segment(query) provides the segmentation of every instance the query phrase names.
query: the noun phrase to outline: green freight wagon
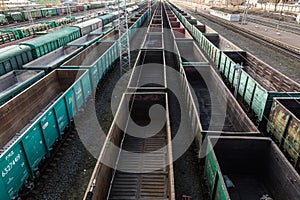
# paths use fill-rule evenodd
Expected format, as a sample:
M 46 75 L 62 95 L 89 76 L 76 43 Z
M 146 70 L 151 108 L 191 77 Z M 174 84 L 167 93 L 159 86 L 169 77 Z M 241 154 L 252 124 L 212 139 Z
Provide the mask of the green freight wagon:
M 41 18 L 43 17 L 41 11 L 42 10 L 30 10 L 28 11 L 22 11 L 23 17 L 24 15 L 25 20 L 29 20 L 29 19 L 30 14 L 32 18 Z
M 103 16 L 97 17 L 102 20 L 102 24 L 103 26 L 110 23 L 111 22 L 116 19 L 117 19 L 118 16 L 114 14 L 108 14 Z
M 18 192 L 26 180 L 33 180 L 38 169 L 38 165 L 43 158 L 50 155 L 50 151 L 54 143 L 62 137 L 65 128 L 70 125 L 73 118 L 79 108 L 83 106 L 88 97 L 91 93 L 90 83 L 88 73 L 84 70 L 55 70 L 2 106 L 0 108 L 0 118 L 1 122 L 0 127 L 1 131 L 0 136 L 0 169 L 2 174 L 0 178 L 0 192 L 1 200 L 9 200 L 17 197 Z
M 60 65 L 68 60 L 75 55 L 82 51 L 83 47 L 79 46 L 63 46 L 54 51 L 47 54 L 24 65 L 23 64 L 23 69 L 38 70 L 43 70 L 47 72 L 49 72 L 60 66 Z
M 117 42 L 96 42 L 96 43 L 87 48 L 76 56 L 62 65 L 61 68 L 66 69 L 88 69 L 89 71 L 91 84 L 94 92 L 96 89 L 99 81 L 102 80 L 112 66 L 112 65 L 119 56 L 118 46 Z
M 31 71 L 25 70 L 14 70 L 2 76 L 0 76 L 0 106 L 5 103 L 12 98 L 40 79 L 40 78 L 44 76 L 44 71 L 30 70 Z
M 80 37 L 81 36 L 80 31 L 80 29 L 76 27 L 68 27 L 61 29 L 33 39 L 20 43 L 20 44 L 29 46 L 32 50 L 32 54 L 34 59 L 38 58 L 60 47 L 65 45 L 70 42 Z
M 31 52 L 31 48 L 27 46 L 23 45 L 10 45 L 12 46 L 5 47 L 0 49 L 0 75 L 6 74 L 7 73 L 13 70 L 17 69 L 21 69 L 22 65 L 23 65 L 33 60 L 33 57 Z
M 300 158 L 299 160 L 300 154 L 300 98 L 274 98 L 269 118 L 267 125 L 267 131 L 278 144 L 280 148 L 281 148 L 288 154 L 296 169 L 300 169 Z
M 233 89 L 237 90 L 239 97 L 246 106 L 248 111 L 252 113 L 252 119 L 256 121 L 262 127 L 264 127 L 268 118 L 273 99 L 273 97 L 300 97 L 300 85 L 265 63 L 260 60 L 251 54 L 237 49 L 238 48 L 224 39 L 223 40 L 216 36 L 216 34 L 202 34 L 197 26 L 192 26 L 185 17 L 187 16 L 182 14 L 173 7 L 173 10 L 185 27 L 190 27 L 190 32 L 201 47 L 216 65 L 223 77 L 230 86 Z M 238 82 L 239 73 L 236 67 L 240 65 L 244 68 L 241 71 L 240 81 Z M 229 44 L 229 50 L 227 47 Z
M 204 175 L 209 191 L 210 198 L 216 200 L 241 199 L 268 199 L 267 196 L 271 199 L 279 199 L 300 200 L 300 176 L 287 160 L 274 142 L 270 138 L 254 137 L 224 137 L 209 137 L 207 148 L 207 155 L 205 158 Z
M 8 43 L 13 41 L 16 40 L 15 34 L 13 32 L 9 31 L 0 31 L 0 45 Z
M 0 24 L 7 24 L 8 22 L 5 15 L 4 14 L 0 14 Z
M 56 8 L 43 8 L 42 10 L 41 8 L 42 17 L 49 17 L 54 16 L 58 14 Z
M 10 15 L 14 21 L 18 22 L 19 21 L 24 21 L 25 20 L 24 15 L 20 12 L 12 12 L 14 13 L 10 13 Z
M 246 105 L 248 105 L 248 109 L 254 113 L 255 119 L 263 125 L 268 118 L 273 100 L 274 97 L 300 97 L 300 85 L 275 69 L 260 60 L 251 54 L 246 52 L 229 52 L 225 51 L 220 54 L 218 69 L 225 78 L 229 84 L 233 87 L 237 89 L 239 96 Z M 236 85 L 238 81 L 238 73 L 235 69 L 238 63 L 244 67 L 241 71 L 240 79 L 238 85 Z

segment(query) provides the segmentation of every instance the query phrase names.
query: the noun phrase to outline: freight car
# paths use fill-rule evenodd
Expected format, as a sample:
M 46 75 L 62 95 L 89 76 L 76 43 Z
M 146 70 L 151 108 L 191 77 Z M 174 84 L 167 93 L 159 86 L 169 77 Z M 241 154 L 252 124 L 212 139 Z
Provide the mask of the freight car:
M 216 65 L 218 69 L 230 86 L 238 91 L 239 97 L 253 114 L 253 118 L 262 128 L 266 125 L 266 120 L 268 119 L 273 97 L 290 96 L 300 96 L 300 85 L 249 53 L 241 50 L 235 50 L 225 51 L 219 48 L 218 43 L 220 43 L 220 37 L 214 41 L 205 34 L 204 35 L 202 26 L 202 30 L 191 24 L 186 16 L 189 16 L 174 6 L 171 7 L 175 15 L 176 14 L 183 24 L 197 41 L 200 47 L 202 47 L 206 53 Z M 241 71 L 241 80 L 237 86 L 238 73 L 234 66 L 240 65 L 242 64 L 244 68 Z
M 208 141 L 207 152 L 208 154 L 205 159 L 204 175 L 207 183 L 211 199 L 220 200 L 230 199 L 234 200 L 241 199 L 285 199 L 296 200 L 300 199 L 300 177 L 288 162 L 275 144 L 270 138 L 254 137 L 209 137 Z
M 89 69 L 91 84 L 93 89 L 96 88 L 98 83 L 110 69 L 112 65 L 119 56 L 118 39 L 119 41 L 119 31 L 113 30 L 103 37 L 101 40 L 90 46 L 73 58 L 62 65 L 61 68 L 66 68 L 85 69 Z M 134 27 L 140 27 L 143 23 L 147 17 L 150 11 L 141 11 L 142 15 L 138 18 L 134 25 L 128 30 L 131 34 L 129 34 L 131 39 L 133 38 L 135 31 L 136 31 Z M 121 36 L 122 37 L 125 35 Z
M 7 20 L 5 15 L 4 14 L 0 14 L 0 23 L 1 25 L 8 24 L 8 20 Z
M 26 11 L 22 11 L 22 14 L 24 18 L 24 20 L 29 20 L 30 18 L 30 17 L 34 19 L 38 19 L 43 17 L 41 10 L 30 10 Z
M 224 135 L 260 135 L 258 130 L 239 105 L 231 93 L 205 57 L 191 37 L 184 28 L 179 28 L 175 27 L 171 29 L 174 40 L 174 49 L 177 56 L 178 70 L 182 75 L 180 82 L 183 91 L 184 91 L 187 109 L 190 110 L 189 117 L 192 124 L 200 154 L 203 149 L 202 144 L 204 140 L 204 137 L 219 132 Z M 177 21 L 177 19 L 168 15 L 168 20 L 170 27 L 172 23 Z M 195 93 L 196 100 L 191 93 L 191 88 Z M 198 110 L 196 105 L 200 105 Z M 180 23 L 178 27 L 182 27 Z M 225 102 L 226 106 L 223 105 Z
M 56 31 L 24 42 L 22 42 L 19 44 L 29 46 L 31 49 L 33 58 L 36 59 L 60 47 L 65 45 L 70 42 L 80 37 L 81 36 L 80 29 L 81 28 L 75 27 L 66 27 L 64 28 Z
M 5 47 L 0 49 L 0 75 L 6 74 L 7 73 L 13 70 L 21 68 L 23 64 L 25 64 L 33 60 L 32 52 L 31 51 L 30 47 L 23 45 L 13 45 L 11 46 Z
M 8 200 L 17 197 L 18 192 L 24 183 L 28 188 L 32 186 L 31 182 L 37 175 L 38 166 L 41 160 L 50 155 L 53 144 L 62 137 L 64 129 L 71 124 L 72 119 L 93 91 L 89 77 L 88 71 L 84 70 L 56 70 L 52 72 L 11 100 L 0 107 L 0 120 L 4 122 L 0 124 L 1 131 L 0 138 L 0 168 L 2 172 L 0 179 L 0 190 L 1 200 Z M 111 57 L 111 52 L 106 52 L 102 56 L 106 58 Z M 20 113 L 27 113 L 20 116 Z M 105 61 L 102 67 L 106 65 Z M 148 10 L 145 14 L 147 16 Z
M 174 177 L 172 155 L 171 135 L 170 128 L 168 104 L 168 97 L 166 93 L 125 93 L 122 97 L 119 107 L 106 139 L 102 147 L 102 149 L 94 170 L 84 197 L 85 200 L 116 199 L 164 199 L 175 200 Z M 161 121 L 151 120 L 151 127 L 156 126 L 160 128 L 155 133 L 146 126 L 139 131 L 135 131 L 135 135 L 139 135 L 142 137 L 135 137 L 131 135 L 134 130 L 135 123 L 142 124 L 149 124 L 149 119 L 148 112 L 150 107 L 154 105 L 159 105 L 165 109 L 161 116 Z M 106 165 L 107 164 L 100 162 L 105 160 L 112 164 L 112 168 Z M 130 104 L 132 109 L 130 113 L 125 112 Z M 134 153 L 130 155 L 121 149 L 126 149 Z M 145 133 L 153 134 L 152 137 L 145 137 Z M 112 143 L 120 148 L 113 148 Z M 133 123 L 128 121 L 132 119 Z
M 294 110 L 299 110 L 299 104 L 289 100 L 293 107 L 289 107 L 289 103 L 283 105 L 276 99 L 285 98 L 297 99 L 300 95 L 300 85 L 279 72 L 247 52 L 234 48 L 227 50 L 220 48 L 220 36 L 218 39 L 215 34 L 214 38 L 209 34 L 206 33 L 209 27 L 201 25 L 196 26 L 189 24 L 188 20 L 182 14 L 183 12 L 173 7 L 173 11 L 189 29 L 193 36 L 206 53 L 212 60 L 216 64 L 217 68 L 231 88 L 236 90 L 238 97 L 246 107 L 247 110 L 255 116 L 254 120 L 258 123 L 264 131 L 267 123 L 267 131 L 278 144 L 286 154 L 288 158 L 291 158 L 292 163 L 296 169 L 299 169 L 299 139 L 298 134 L 297 115 Z M 238 63 L 244 67 L 241 71 L 240 76 L 240 81 L 236 82 L 239 74 L 235 68 Z M 271 110 L 272 101 L 273 105 Z
M 45 156 L 50 154 L 51 149 L 56 140 L 60 139 L 64 130 L 70 123 L 74 115 L 87 99 L 91 92 L 88 73 L 84 70 L 56 70 L 45 77 L 7 103 L 0 107 L 1 128 L 0 141 L 0 166 L 2 174 L 0 178 L 0 192 L 2 200 L 8 200 L 14 198 L 23 184 L 29 177 L 32 181 L 36 176 L 36 171 L 40 162 Z
M 49 17 L 53 16 L 58 15 L 57 9 L 55 8 L 43 8 L 42 10 L 41 8 L 42 17 Z
M 295 168 L 300 170 L 300 111 L 300 98 L 285 98 L 282 97 L 278 98 L 274 98 L 267 126 L 267 131 L 274 139 L 278 144 L 281 149 L 288 154 L 288 157 L 291 158 L 293 164 Z
M 48 73 L 49 72 L 57 68 L 63 63 L 70 59 L 70 58 L 74 56 L 81 51 L 82 51 L 83 47 L 77 46 L 64 46 L 57 49 L 52 52 L 47 54 L 24 65 L 21 67 L 24 69 L 39 70 L 43 70 Z
M 36 70 L 37 71 L 31 70 L 33 71 L 21 70 L 14 70 L 2 76 L 0 76 L 0 106 L 18 94 L 37 81 L 43 76 L 44 76 L 44 71 L 40 71 Z
M 80 28 L 81 37 L 82 36 L 83 36 L 103 26 L 102 21 L 101 19 L 97 18 L 93 19 L 74 25 L 73 26 L 73 27 L 77 27 Z M 104 24 L 105 26 L 105 23 Z
M 60 47 L 65 45 L 70 42 L 73 41 L 81 36 L 81 32 L 79 27 L 67 27 L 56 31 L 33 39 L 21 42 L 21 47 L 24 47 L 24 45 L 29 46 L 31 49 L 30 55 L 30 59 L 24 58 L 20 60 L 20 55 L 24 50 L 20 51 L 20 46 L 14 45 L 9 48 L 1 49 L 2 53 L 0 55 L 0 75 L 9 72 L 9 70 L 20 69 L 22 65 L 27 63 L 34 59 L 36 59 Z M 110 14 L 107 16 L 103 16 L 99 17 L 102 22 L 102 26 L 104 26 L 112 21 L 117 16 Z M 144 20 L 147 15 L 143 15 L 142 19 L 138 20 L 138 25 Z M 17 58 L 18 62 L 7 63 L 7 60 L 16 60 Z M 87 28 L 83 26 L 80 28 L 84 29 Z M 87 26 L 91 26 L 90 24 L 86 24 Z M 28 47 L 25 48 L 28 50 Z M 133 32 L 135 31 L 130 31 Z
M 3 44 L 7 44 L 13 41 L 17 40 L 34 35 L 38 32 L 46 30 L 57 27 L 63 25 L 75 22 L 77 18 L 73 17 L 65 17 L 63 18 L 54 20 L 46 21 L 39 23 L 31 25 L 18 28 L 10 29 L 4 29 L 0 30 L 0 34 L 1 38 L 0 39 L 0 45 Z

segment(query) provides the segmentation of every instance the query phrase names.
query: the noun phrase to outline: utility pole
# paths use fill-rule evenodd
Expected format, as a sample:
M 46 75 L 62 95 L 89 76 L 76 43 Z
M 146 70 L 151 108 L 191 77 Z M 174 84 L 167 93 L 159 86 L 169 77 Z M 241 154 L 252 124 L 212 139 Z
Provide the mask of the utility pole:
M 120 77 L 125 73 L 130 70 L 131 65 L 130 60 L 130 43 L 128 29 L 128 14 L 126 8 L 126 0 L 118 0 L 118 19 L 119 37 L 119 51 L 120 57 L 119 55 L 120 65 Z M 124 14 L 124 18 L 122 21 L 122 12 Z M 122 5 L 121 6 L 121 1 L 124 4 Z
M 250 0 L 248 0 L 246 4 L 246 6 L 243 13 L 242 24 L 247 24 L 246 19 L 247 21 L 247 14 L 249 6 Z

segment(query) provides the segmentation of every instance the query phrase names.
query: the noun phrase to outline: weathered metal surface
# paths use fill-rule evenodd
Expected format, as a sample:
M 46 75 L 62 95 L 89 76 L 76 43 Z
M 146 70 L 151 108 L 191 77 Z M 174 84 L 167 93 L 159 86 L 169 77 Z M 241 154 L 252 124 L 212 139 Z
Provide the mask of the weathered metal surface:
M 219 35 L 214 33 L 209 33 L 211 34 L 205 34 L 204 37 L 205 37 L 216 47 L 220 50 L 223 51 L 240 51 L 241 49 L 226 39 Z
M 247 116 L 228 89 L 221 79 L 211 66 L 183 66 L 188 81 L 191 85 L 194 91 L 197 98 L 195 101 L 199 100 L 198 101 L 199 109 L 198 113 L 200 117 L 201 125 L 204 131 L 216 131 L 246 133 L 252 133 L 256 134 L 259 132 L 255 126 Z
M 238 86 L 238 90 L 239 94 L 254 112 L 256 114 L 259 121 L 262 121 L 264 117 L 268 118 L 272 102 L 273 97 L 291 96 L 300 97 L 300 84 L 297 83 L 263 62 L 252 55 L 248 53 L 244 52 L 223 52 L 221 56 L 218 69 L 222 73 L 232 86 L 236 86 L 237 78 L 237 74 L 234 69 L 235 63 L 243 63 L 243 67 L 240 84 Z
M 164 51 L 162 50 L 154 50 L 156 51 L 148 50 L 142 50 L 139 54 L 129 81 L 128 88 L 131 89 L 162 89 L 166 88 L 166 79 L 165 58 Z
M 91 92 L 89 77 L 85 70 L 56 70 L 51 73 L 11 100 L 4 105 L 0 107 L 0 119 L 2 122 L 0 125 L 1 130 L 0 137 L 0 168 L 2 175 L 0 178 L 0 187 L 3 193 L 1 193 L 1 199 L 6 200 L 11 199 L 16 196 L 26 179 L 30 176 L 31 180 L 35 178 L 34 173 L 41 159 L 47 154 L 49 155 L 53 144 L 61 137 L 66 126 L 70 124 L 74 115 L 87 99 Z
M 272 102 L 273 97 L 291 96 L 298 97 L 300 96 L 299 89 L 299 85 L 273 68 L 267 65 L 252 55 L 239 50 L 235 52 L 223 52 L 207 39 L 203 33 L 204 29 L 200 31 L 198 25 L 194 26 L 188 21 L 189 17 L 179 10 L 178 10 L 171 6 L 174 13 L 180 20 L 183 25 L 187 28 L 200 46 L 210 58 L 218 67 L 218 69 L 232 87 L 237 87 L 239 94 L 251 112 L 254 113 L 253 120 L 255 120 L 263 126 L 264 126 L 265 121 L 268 117 Z M 237 86 L 237 80 L 238 74 L 234 68 L 237 63 L 241 64 L 245 67 L 242 71 L 240 84 Z M 205 33 L 214 33 L 216 32 L 205 25 Z M 226 42 L 222 45 L 226 47 Z
M 142 46 L 143 49 L 162 49 L 164 48 L 163 41 L 163 34 L 161 33 L 148 33 L 145 38 L 144 42 Z
M 101 38 L 102 34 L 88 34 L 84 36 L 79 38 L 78 39 L 73 41 L 69 43 L 68 42 L 68 46 L 88 46 Z
M 300 198 L 300 179 L 299 175 L 292 167 L 285 158 L 276 145 L 271 139 L 258 137 L 210 137 L 207 150 L 208 154 L 205 160 L 204 175 L 206 178 L 211 199 L 223 200 L 228 199 L 260 199 L 262 196 L 267 194 L 271 199 L 293 199 L 295 200 Z
M 119 152 L 115 151 L 108 145 L 104 145 L 94 171 L 87 191 L 86 192 L 84 199 L 132 199 L 175 199 L 174 182 L 172 160 L 172 151 L 171 147 L 161 150 L 166 144 L 170 144 L 171 138 L 168 110 L 168 101 L 166 93 L 125 93 L 123 96 L 115 118 L 107 137 L 106 143 L 112 142 L 116 145 L 120 146 L 122 135 L 126 133 L 120 154 L 120 158 L 117 163 L 118 170 L 116 172 L 115 176 L 112 176 L 114 170 L 105 166 L 101 161 L 104 159 L 110 161 L 110 163 L 116 163 Z M 151 133 L 151 130 L 146 125 L 141 132 L 134 132 L 142 137 L 134 137 L 129 135 L 134 130 L 131 122 L 122 132 L 119 127 L 128 124 L 128 113 L 124 112 L 129 105 L 132 108 L 130 114 L 134 122 L 141 125 L 149 123 L 148 110 L 152 106 L 159 104 L 165 108 L 165 124 L 155 133 Z M 125 156 L 126 151 L 135 152 L 135 156 Z M 161 123 L 153 119 L 153 126 L 157 125 Z M 145 133 L 153 135 L 152 137 L 145 135 Z M 147 153 L 155 152 L 155 154 L 147 154 Z
M 150 25 L 148 31 L 149 32 L 153 32 L 162 33 L 162 25 Z
M 190 35 L 186 29 L 182 28 L 172 28 L 173 33 L 175 37 L 175 39 L 193 39 L 191 35 Z
M 272 135 L 279 144 L 279 147 L 283 148 L 288 154 L 292 158 L 295 168 L 299 168 L 300 166 L 299 162 L 300 150 L 300 98 L 274 98 L 267 127 L 268 133 Z
M 76 56 L 74 57 L 70 60 L 61 65 L 61 68 L 77 69 L 79 68 L 84 69 L 88 69 L 89 71 L 91 83 L 93 89 L 94 91 L 97 87 L 98 83 L 106 74 L 112 66 L 112 65 L 116 60 L 119 56 L 118 45 L 116 42 L 96 42 L 96 43 L 87 48 Z
M 181 41 L 176 41 L 181 58 L 183 62 L 208 62 L 203 55 L 200 50 L 197 46 L 193 40 L 179 40 Z
M 24 69 L 40 69 L 44 70 L 48 72 L 53 70 L 58 67 L 63 63 L 65 62 L 73 56 L 80 52 L 83 48 L 82 47 L 72 46 L 63 46 L 65 47 L 61 47 L 56 50 L 30 62 L 23 66 Z
M 35 82 L 39 80 L 43 75 L 44 77 L 44 72 L 42 71 L 35 71 L 19 70 L 15 70 L 13 71 L 8 73 L 0 77 L 0 105 L 4 104 L 6 102 L 24 90 Z

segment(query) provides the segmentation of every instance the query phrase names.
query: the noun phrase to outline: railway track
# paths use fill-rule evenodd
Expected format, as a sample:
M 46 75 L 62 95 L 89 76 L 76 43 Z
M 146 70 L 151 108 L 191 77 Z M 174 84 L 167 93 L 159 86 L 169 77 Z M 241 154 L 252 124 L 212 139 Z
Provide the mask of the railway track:
M 253 22 L 259 24 L 260 24 L 271 27 L 272 28 L 278 28 L 278 30 L 281 30 L 286 31 L 291 33 L 300 34 L 300 26 L 295 24 L 284 22 L 283 22 L 276 20 L 268 19 L 264 19 L 264 18 L 251 15 L 247 17 L 247 21 Z
M 216 17 L 211 16 L 202 12 L 195 12 L 190 8 L 181 4 L 180 6 L 185 8 L 188 12 L 193 14 L 197 19 L 197 20 L 202 20 L 198 18 L 197 17 L 197 15 L 205 18 L 210 21 L 214 23 L 222 26 L 230 30 L 240 34 L 257 42 L 264 45 L 274 49 L 279 52 L 294 59 L 299 60 L 300 60 L 300 50 L 298 49 L 291 49 L 290 47 L 283 43 L 279 42 L 271 41 L 267 38 L 262 37 L 254 33 L 249 31 L 245 31 L 245 30 L 236 26 L 233 26 L 232 23 L 226 21 Z

